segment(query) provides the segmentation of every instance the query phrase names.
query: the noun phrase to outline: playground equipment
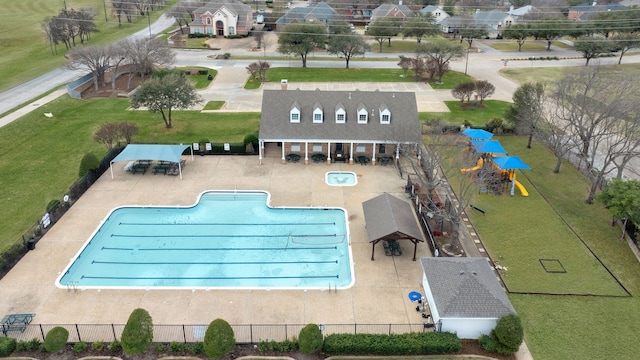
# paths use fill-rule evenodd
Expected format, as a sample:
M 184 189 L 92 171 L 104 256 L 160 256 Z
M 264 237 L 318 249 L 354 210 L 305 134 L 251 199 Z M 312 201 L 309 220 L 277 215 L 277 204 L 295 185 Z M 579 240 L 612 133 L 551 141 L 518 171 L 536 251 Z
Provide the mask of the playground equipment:
M 483 167 L 485 166 L 485 162 L 484 158 L 486 157 L 487 161 L 487 165 L 491 164 L 501 178 L 497 180 L 501 183 L 500 179 L 511 182 L 510 195 L 514 196 L 516 187 L 517 187 L 522 197 L 526 197 L 529 195 L 526 189 L 516 178 L 515 170 L 519 169 L 524 170 L 530 170 L 530 167 L 525 164 L 522 160 L 515 156 L 495 157 L 485 155 L 484 157 L 480 157 L 474 167 L 463 169 L 461 169 L 461 173 L 472 173 L 478 171 L 483 171 Z M 481 172 L 480 177 L 485 179 L 481 181 L 490 181 L 489 177 L 485 178 Z

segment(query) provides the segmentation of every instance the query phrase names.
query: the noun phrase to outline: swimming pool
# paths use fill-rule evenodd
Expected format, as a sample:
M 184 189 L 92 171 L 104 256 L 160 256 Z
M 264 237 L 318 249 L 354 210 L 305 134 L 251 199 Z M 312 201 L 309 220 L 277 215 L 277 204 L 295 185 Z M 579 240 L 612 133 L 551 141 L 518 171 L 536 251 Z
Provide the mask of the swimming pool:
M 325 181 L 327 185 L 332 186 L 355 186 L 357 183 L 357 177 L 354 172 L 346 171 L 330 171 L 325 174 Z
M 56 281 L 56 286 L 60 288 L 226 288 L 310 289 L 347 288 L 354 284 L 353 269 L 346 210 L 338 208 L 290 208 L 269 206 L 270 193 L 262 191 L 208 191 L 201 194 L 196 204 L 190 207 L 122 207 L 113 210 L 97 229 Z

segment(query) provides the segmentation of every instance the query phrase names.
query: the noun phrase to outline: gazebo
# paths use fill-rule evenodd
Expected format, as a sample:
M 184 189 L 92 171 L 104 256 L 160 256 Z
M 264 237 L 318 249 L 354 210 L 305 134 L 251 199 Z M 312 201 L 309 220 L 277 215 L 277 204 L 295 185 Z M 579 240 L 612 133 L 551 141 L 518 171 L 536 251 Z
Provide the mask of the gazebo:
M 372 255 L 371 260 L 374 260 L 375 245 L 380 241 L 391 240 L 406 240 L 411 241 L 414 245 L 413 261 L 416 261 L 417 243 L 426 241 L 411 206 L 412 205 L 407 202 L 386 193 L 366 201 L 362 204 L 364 212 L 366 227 L 369 241 L 372 245 Z

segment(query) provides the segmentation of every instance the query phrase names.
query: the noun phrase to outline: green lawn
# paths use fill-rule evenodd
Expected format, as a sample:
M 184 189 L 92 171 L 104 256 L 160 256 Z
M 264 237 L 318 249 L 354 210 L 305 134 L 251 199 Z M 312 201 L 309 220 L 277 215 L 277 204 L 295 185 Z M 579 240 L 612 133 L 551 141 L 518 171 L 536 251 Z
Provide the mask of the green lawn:
M 124 99 L 107 99 L 75 100 L 65 96 L 5 126 L 0 129 L 0 178 L 0 199 L 6 204 L 19 204 L 19 206 L 0 206 L 0 226 L 3 230 L 0 234 L 0 252 L 19 239 L 20 235 L 38 220 L 45 211 L 47 203 L 53 199 L 60 199 L 77 178 L 80 161 L 84 154 L 91 152 L 101 158 L 107 150 L 92 139 L 92 135 L 102 123 L 129 121 L 139 126 L 140 130 L 134 141 L 141 143 L 189 143 L 206 139 L 212 142 L 242 142 L 245 135 L 257 131 L 259 124 L 259 113 L 225 113 L 205 114 L 195 111 L 177 111 L 173 113 L 174 128 L 170 130 L 165 129 L 160 115 L 142 111 L 128 111 L 128 101 Z M 54 113 L 54 118 L 45 118 L 42 114 L 46 112 Z
M 282 79 L 286 79 L 290 82 L 359 82 L 363 81 L 372 82 L 412 82 L 414 81 L 410 76 L 405 78 L 403 69 L 359 69 L 361 68 L 343 69 L 311 68 L 270 68 L 266 74 L 267 81 L 274 81 L 278 82 Z
M 500 73 L 504 76 L 512 80 L 521 84 L 528 82 L 534 82 L 539 81 L 547 83 L 552 83 L 563 77 L 567 72 L 576 72 L 581 70 L 581 67 L 564 67 L 560 66 L 558 67 L 530 68 L 508 68 L 500 70 Z M 604 68 L 614 68 L 618 71 L 621 71 L 631 77 L 636 77 L 640 72 L 640 63 L 628 64 L 624 64 L 620 65 L 611 65 L 601 66 Z
M 66 63 L 64 45 L 59 45 L 57 55 L 52 55 L 48 42 L 42 34 L 41 25 L 45 17 L 57 15 L 60 9 L 64 7 L 64 1 L 36 0 L 0 0 L 0 4 L 4 17 L 0 27 L 0 45 L 2 52 L 0 59 L 0 92 L 61 66 Z M 102 0 L 66 0 L 67 7 L 76 9 L 90 7 L 95 10 L 96 15 L 94 20 L 100 32 L 91 34 L 90 44 L 106 44 L 121 39 L 134 32 L 148 26 L 148 18 L 135 18 L 133 24 L 123 23 L 122 28 L 118 28 L 117 21 L 114 17 L 108 16 L 105 23 L 105 14 Z M 155 21 L 162 11 L 156 11 L 151 14 L 151 21 Z M 105 0 L 108 14 L 110 1 Z M 170 7 L 178 0 L 169 0 Z
M 510 103 L 496 100 L 485 100 L 484 103 L 485 107 L 476 109 L 463 109 L 460 101 L 446 101 L 445 103 L 451 112 L 441 113 L 434 112 L 430 113 L 420 113 L 419 116 L 421 121 L 426 122 L 437 119 L 443 120 L 453 124 L 462 124 L 466 121 L 468 121 L 474 126 L 482 126 L 492 119 L 497 118 L 502 119 L 504 111 L 509 108 Z
M 488 43 L 489 46 L 494 49 L 506 52 L 518 52 L 518 43 L 514 40 L 502 40 Z M 527 40 L 522 46 L 521 51 L 546 51 L 546 43 L 544 44 L 538 41 Z M 509 55 L 514 55 L 513 53 Z
M 532 171 L 517 171 L 517 177 L 530 193 L 529 197 L 521 197 L 517 190 L 513 198 L 509 195 L 477 194 L 471 203 L 486 211 L 485 215 L 472 210 L 466 211 L 492 258 L 508 268 L 503 277 L 510 291 L 509 297 L 523 322 L 527 344 L 536 360 L 557 359 L 635 359 L 640 351 L 640 345 L 636 340 L 640 325 L 640 299 L 627 296 L 622 286 L 617 283 L 614 276 L 634 295 L 640 290 L 640 266 L 625 241 L 620 241 L 620 232 L 617 227 L 610 227 L 610 217 L 601 206 L 584 204 L 588 189 L 588 181 L 569 164 L 564 163 L 559 174 L 552 173 L 556 158 L 537 141 L 531 150 L 526 148 L 526 137 L 502 136 L 496 138 L 513 155 L 519 156 L 531 167 Z M 546 273 L 538 259 L 558 259 L 567 273 Z M 547 295 L 534 292 L 589 294 L 597 295 Z M 606 317 L 606 321 L 597 320 L 601 315 Z
M 222 108 L 226 102 L 227 101 L 210 101 L 204 106 L 203 110 L 218 110 Z

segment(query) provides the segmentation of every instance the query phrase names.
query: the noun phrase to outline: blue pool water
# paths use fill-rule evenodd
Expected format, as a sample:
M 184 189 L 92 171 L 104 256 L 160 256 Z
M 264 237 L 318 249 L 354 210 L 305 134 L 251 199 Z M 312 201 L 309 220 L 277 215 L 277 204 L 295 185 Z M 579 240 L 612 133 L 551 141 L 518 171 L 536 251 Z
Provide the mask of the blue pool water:
M 346 171 L 331 171 L 326 173 L 325 178 L 326 183 L 331 186 L 353 186 L 357 184 L 357 177 L 354 172 Z
M 346 211 L 338 208 L 273 208 L 268 206 L 269 194 L 265 192 L 222 192 L 210 191 L 202 194 L 193 207 L 124 207 L 113 210 L 56 281 L 57 287 L 102 288 L 286 288 L 314 289 L 351 287 L 354 281 Z

